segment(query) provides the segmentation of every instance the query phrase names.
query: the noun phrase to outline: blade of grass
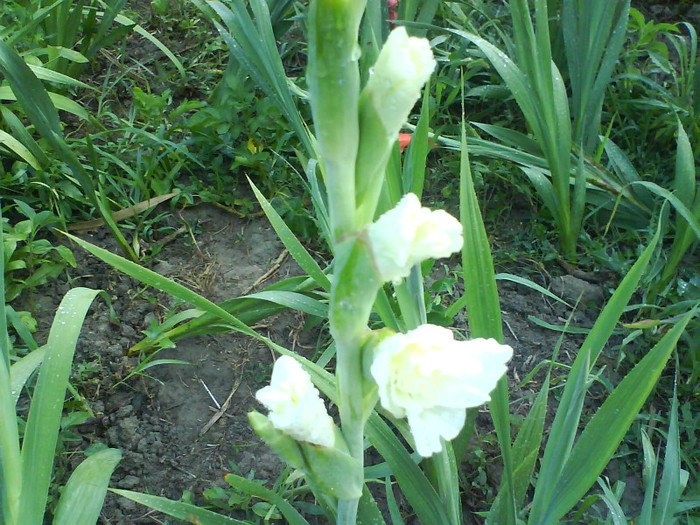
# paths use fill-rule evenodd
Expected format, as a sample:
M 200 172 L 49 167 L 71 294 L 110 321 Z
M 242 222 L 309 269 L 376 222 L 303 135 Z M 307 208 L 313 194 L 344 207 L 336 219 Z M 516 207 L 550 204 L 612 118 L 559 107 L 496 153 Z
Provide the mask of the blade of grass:
M 256 197 L 267 217 L 280 239 L 294 259 L 305 272 L 311 277 L 326 291 L 330 291 L 330 282 L 328 278 L 308 252 L 299 241 L 276 211 L 262 194 L 252 181 L 248 180 Z
M 284 516 L 289 525 L 308 525 L 308 523 L 290 503 L 278 494 L 266 488 L 260 484 L 242 477 L 231 474 L 227 474 L 224 479 L 234 488 L 263 499 L 276 506 Z
M 83 192 L 93 206 L 99 210 L 101 215 L 120 247 L 128 257 L 135 261 L 137 257 L 112 219 L 106 203 L 95 191 L 90 177 L 76 155 L 70 150 L 63 137 L 57 110 L 43 86 L 16 52 L 0 40 L 0 71 L 12 87 L 13 91 L 26 114 L 36 129 L 51 146 L 54 152 L 67 164 L 78 181 Z
M 638 518 L 638 525 L 652 525 L 652 516 L 656 482 L 656 478 L 658 467 L 658 461 L 650 439 L 645 429 L 641 428 L 641 436 L 644 458 L 644 464 L 643 479 L 645 483 L 644 497 L 641 512 Z
M 514 459 L 513 478 L 515 486 L 513 492 L 517 508 L 521 506 L 526 494 L 538 458 L 544 427 L 547 407 L 550 379 L 550 372 L 548 371 L 539 393 L 524 422 L 514 442 L 512 455 Z M 507 508 L 503 499 L 510 494 L 509 487 L 504 483 L 500 488 L 497 496 L 489 512 L 486 525 L 498 525 L 506 521 Z
M 119 495 L 173 517 L 177 519 L 182 520 L 199 525 L 249 525 L 249 522 L 239 520 L 221 515 L 197 506 L 178 501 L 173 501 L 162 497 L 125 490 L 117 489 L 108 489 L 112 492 Z M 308 525 L 305 521 L 304 525 Z
M 572 106 L 574 118 L 574 133 L 573 138 L 576 143 L 582 142 L 584 150 L 589 154 L 593 153 L 598 140 L 603 99 L 625 39 L 630 0 L 611 0 L 607 2 L 589 2 L 577 0 L 564 0 L 561 13 L 562 29 L 572 95 Z
M 267 5 L 261 0 L 254 0 L 250 3 L 256 19 L 252 18 L 245 3 L 240 0 L 233 0 L 227 6 L 217 0 L 206 3 L 199 0 L 192 0 L 195 5 L 211 20 L 229 47 L 232 59 L 241 64 L 258 85 L 276 104 L 285 116 L 304 146 L 308 157 L 316 157 L 315 150 L 307 127 L 297 109 L 281 59 L 278 52 Z M 217 16 L 224 22 L 226 29 L 215 20 Z
M 132 20 L 125 16 L 120 14 L 115 17 L 115 22 L 123 25 L 132 27 L 132 30 L 145 38 L 158 48 L 174 65 L 183 79 L 187 78 L 187 74 L 181 62 L 170 50 L 167 46 L 141 26 L 137 24 Z
M 654 512 L 654 523 L 672 523 L 676 508 L 680 500 L 682 491 L 680 482 L 681 474 L 680 441 L 678 422 L 678 410 L 677 387 L 674 383 L 674 393 L 670 411 L 670 418 L 662 476 Z
M 607 481 L 603 478 L 599 477 L 597 481 L 603 492 L 602 496 L 600 496 L 608 508 L 609 512 L 609 516 L 612 521 L 612 525 L 629 525 L 625 515 L 615 494 Z
M 15 401 L 11 387 L 10 354 L 10 341 L 8 336 L 6 315 L 4 306 L 0 311 L 0 480 L 1 515 L 9 525 L 13 525 L 18 523 L 22 484 L 21 454 L 20 453 Z M 3 228 L 0 227 L 0 304 L 5 305 L 5 262 Z M 2 224 L 2 208 L 0 204 L 0 224 Z
M 363 488 L 362 496 L 359 503 L 357 521 L 358 524 L 377 525 L 387 525 L 379 509 L 375 500 L 365 484 Z M 394 525 L 400 525 L 398 524 L 391 524 Z
M 429 142 L 428 131 L 430 116 L 429 108 L 430 92 L 430 84 L 428 83 L 425 87 L 423 100 L 421 108 L 420 116 L 411 141 L 408 147 L 403 168 L 403 182 L 404 192 L 411 192 L 417 195 L 421 200 L 422 196 L 425 176 L 427 155 L 432 143 L 435 139 Z
M 387 424 L 383 420 L 375 411 L 369 418 L 365 431 L 365 435 L 389 465 L 402 491 L 421 523 L 428 525 L 443 525 L 451 523 L 438 495 L 424 474 Z
M 15 405 L 26 382 L 29 378 L 40 365 L 44 357 L 47 348 L 44 346 L 29 353 L 19 360 L 13 363 L 10 369 L 11 381 L 11 397 Z
M 446 442 L 442 440 L 443 447 L 442 451 L 433 458 L 433 464 L 437 474 L 439 495 L 448 515 L 450 524 L 459 525 L 462 523 L 462 512 L 460 494 L 460 489 L 457 463 L 453 448 Z

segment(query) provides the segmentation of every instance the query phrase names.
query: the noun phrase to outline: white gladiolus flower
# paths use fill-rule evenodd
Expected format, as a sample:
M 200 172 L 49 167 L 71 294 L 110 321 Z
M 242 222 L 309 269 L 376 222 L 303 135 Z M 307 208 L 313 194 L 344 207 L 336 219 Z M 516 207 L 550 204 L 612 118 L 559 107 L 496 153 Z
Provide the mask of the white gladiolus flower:
M 334 424 L 317 390 L 312 383 L 309 375 L 296 360 L 288 356 L 281 356 L 274 364 L 270 385 L 257 391 L 255 398 L 270 410 L 268 417 L 273 426 L 297 440 L 327 447 L 334 447 Z
M 490 400 L 490 393 L 506 371 L 506 363 L 512 356 L 512 347 L 498 343 L 493 339 L 476 339 L 468 341 L 455 341 L 451 330 L 438 326 L 426 324 L 404 334 L 400 333 L 381 340 L 375 348 L 370 372 L 378 387 L 381 405 L 397 418 L 407 418 L 419 454 L 426 458 L 441 450 L 441 439 L 450 440 L 456 437 L 464 425 L 466 408 L 478 406 Z
M 428 40 L 424 38 L 409 37 L 404 27 L 397 27 L 390 34 L 381 50 L 376 62 L 371 71 L 365 90 L 365 95 L 371 99 L 389 136 L 394 140 L 410 111 L 420 96 L 420 91 L 434 70 L 436 65 Z
M 462 227 L 459 221 L 443 210 L 431 210 L 422 206 L 416 195 L 408 192 L 395 207 L 384 214 L 368 228 L 368 233 L 372 254 L 378 274 L 383 281 L 398 281 L 408 275 L 412 266 L 430 258 L 446 257 L 461 249 L 463 244 Z

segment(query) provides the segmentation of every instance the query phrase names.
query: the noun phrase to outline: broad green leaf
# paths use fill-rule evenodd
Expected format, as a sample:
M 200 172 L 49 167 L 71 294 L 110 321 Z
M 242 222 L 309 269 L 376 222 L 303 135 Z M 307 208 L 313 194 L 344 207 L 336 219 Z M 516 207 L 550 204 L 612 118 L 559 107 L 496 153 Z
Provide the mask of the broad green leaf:
M 305 295 L 296 292 L 288 291 L 262 291 L 241 297 L 244 298 L 259 299 L 270 302 L 311 315 L 323 318 L 328 318 L 328 305 Z
M 119 489 L 108 489 L 112 492 L 180 520 L 183 520 L 198 525 L 250 525 L 249 522 L 239 520 L 221 515 L 194 505 L 157 496 Z
M 363 492 L 358 506 L 357 521 L 357 525 L 387 525 L 372 495 L 368 490 L 366 484 L 363 487 Z M 399 525 L 397 522 L 392 525 Z
M 69 76 L 44 67 L 28 64 L 28 66 L 36 76 L 37 78 L 54 83 L 67 85 L 89 89 L 96 89 L 74 78 Z
M 62 46 L 48 46 L 47 50 L 48 50 L 49 57 L 53 60 L 57 58 L 64 58 L 67 60 L 77 63 L 87 63 L 88 59 L 81 53 L 72 49 L 67 48 Z
M 48 97 L 53 106 L 57 109 L 63 110 L 76 116 L 84 120 L 89 120 L 89 114 L 84 108 L 74 101 L 63 95 L 57 94 L 58 93 L 47 92 Z M 10 86 L 2 86 L 0 89 L 0 100 L 11 101 L 17 101 L 19 100 Z
M 74 470 L 62 492 L 55 513 L 53 525 L 94 525 L 98 520 L 103 504 L 110 478 L 121 458 L 121 450 L 107 448 L 89 456 Z
M 85 315 L 93 300 L 99 292 L 85 288 L 74 288 L 65 295 L 59 306 L 52 324 L 46 346 L 46 352 L 42 362 L 29 413 L 21 452 L 22 464 L 22 499 L 20 507 L 20 515 L 26 524 L 40 524 L 45 509 L 65 395 L 75 349 Z
M 258 334 L 237 318 L 219 306 L 184 286 L 126 259 L 94 245 L 70 234 L 64 233 L 69 238 L 85 249 L 111 266 L 144 283 L 169 294 L 212 314 L 231 326 L 231 328 L 261 340 L 269 341 L 268 339 Z
M 7 132 L 0 130 L 0 143 L 10 150 L 36 170 L 41 168 L 38 161 L 30 151 L 18 140 Z
M 15 137 L 22 142 L 22 144 L 30 150 L 32 154 L 37 160 L 41 167 L 45 167 L 49 164 L 49 160 L 42 148 L 34 139 L 24 125 L 16 115 L 6 107 L 2 106 L 1 105 L 0 110 L 5 121 L 10 128 Z

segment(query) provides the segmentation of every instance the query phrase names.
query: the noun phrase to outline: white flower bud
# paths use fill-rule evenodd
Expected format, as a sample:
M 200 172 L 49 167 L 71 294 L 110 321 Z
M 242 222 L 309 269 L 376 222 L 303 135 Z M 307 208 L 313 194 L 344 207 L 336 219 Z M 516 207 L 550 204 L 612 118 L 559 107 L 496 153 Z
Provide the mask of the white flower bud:
M 296 360 L 289 356 L 281 356 L 274 364 L 270 385 L 257 391 L 255 398 L 270 410 L 268 417 L 273 426 L 297 440 L 327 447 L 334 447 L 334 424 L 332 419 L 328 414 L 325 406 L 311 380 L 309 375 Z
M 436 64 L 428 41 L 423 38 L 409 37 L 404 27 L 397 27 L 390 34 L 381 50 L 364 90 L 364 96 L 369 97 L 383 124 L 388 136 L 394 141 L 400 129 L 420 95 L 420 91 L 425 84 L 435 68 Z
M 506 363 L 512 356 L 512 347 L 498 343 L 493 339 L 476 339 L 469 341 L 455 341 L 451 330 L 438 326 L 426 324 L 404 334 L 400 333 L 381 340 L 375 348 L 370 373 L 377 384 L 381 405 L 396 417 L 401 418 L 406 417 L 419 454 L 426 458 L 441 450 L 441 439 L 450 440 L 456 437 L 464 425 L 466 408 L 478 406 L 490 400 L 490 393 L 506 370 Z
M 409 274 L 412 266 L 430 258 L 446 257 L 461 249 L 463 243 L 461 223 L 443 210 L 433 211 L 422 206 L 416 195 L 408 192 L 395 207 L 384 214 L 368 228 L 368 233 L 375 266 L 382 281 L 398 281 Z

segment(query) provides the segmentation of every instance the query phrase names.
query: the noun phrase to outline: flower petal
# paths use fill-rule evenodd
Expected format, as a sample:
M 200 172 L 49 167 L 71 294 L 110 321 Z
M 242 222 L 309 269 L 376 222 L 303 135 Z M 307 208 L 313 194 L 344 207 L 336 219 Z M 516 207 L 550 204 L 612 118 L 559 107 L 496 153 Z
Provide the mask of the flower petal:
M 275 428 L 284 432 L 297 440 L 328 447 L 333 447 L 335 439 L 334 424 L 326 409 L 317 389 L 313 385 L 308 374 L 294 358 L 287 356 L 281 356 L 274 364 L 270 385 L 259 390 L 256 394 L 256 399 L 268 408 L 270 412 L 268 418 Z
M 448 440 L 456 437 L 464 422 L 465 408 L 481 405 L 490 400 L 490 393 L 506 371 L 506 363 L 512 356 L 512 348 L 491 339 L 476 339 L 469 341 L 455 341 L 451 330 L 435 325 L 425 324 L 405 334 L 400 333 L 382 339 L 374 346 L 372 361 L 369 368 L 371 376 L 377 384 L 380 404 L 396 417 L 407 417 L 415 440 L 417 449 L 421 455 L 430 455 L 440 449 L 440 436 Z
M 466 417 L 466 412 L 464 408 L 458 409 L 439 407 L 413 413 L 409 413 L 407 418 L 416 447 L 416 451 L 423 457 L 429 457 L 442 450 L 441 437 L 448 441 L 454 439 L 459 433 L 464 425 Z

